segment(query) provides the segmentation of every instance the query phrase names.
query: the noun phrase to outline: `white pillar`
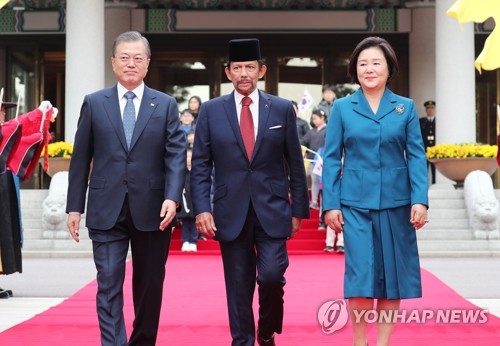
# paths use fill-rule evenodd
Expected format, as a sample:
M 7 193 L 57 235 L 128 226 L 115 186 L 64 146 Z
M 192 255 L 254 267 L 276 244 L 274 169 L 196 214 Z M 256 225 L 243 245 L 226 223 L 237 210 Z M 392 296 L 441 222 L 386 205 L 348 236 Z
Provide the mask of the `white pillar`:
M 100 89 L 104 87 L 104 65 L 111 62 L 103 60 L 104 52 L 104 0 L 67 0 L 66 5 L 66 72 L 65 109 L 63 114 L 65 121 L 65 140 L 73 143 L 78 119 L 83 99 L 85 95 Z
M 435 83 L 436 77 L 436 65 L 435 67 L 436 51 L 435 11 L 434 2 L 427 7 L 416 7 L 412 9 L 412 29 L 409 36 L 409 73 L 410 77 L 409 84 L 409 97 L 415 101 L 417 110 L 420 117 L 425 116 L 424 102 L 428 100 L 435 100 L 436 94 L 436 87 Z
M 436 4 L 436 140 L 437 144 L 472 142 L 476 142 L 476 107 L 475 103 L 474 28 L 472 23 L 459 24 L 457 20 L 447 15 L 447 11 L 457 0 L 438 0 Z

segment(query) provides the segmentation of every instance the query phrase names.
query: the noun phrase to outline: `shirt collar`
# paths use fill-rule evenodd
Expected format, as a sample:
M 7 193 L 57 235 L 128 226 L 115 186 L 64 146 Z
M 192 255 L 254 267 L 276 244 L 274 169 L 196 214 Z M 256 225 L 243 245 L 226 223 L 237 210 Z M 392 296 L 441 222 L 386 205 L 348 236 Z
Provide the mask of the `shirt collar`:
M 144 83 L 142 83 L 136 88 L 132 90 L 129 90 L 119 83 L 117 83 L 117 87 L 118 95 L 119 100 L 121 100 L 124 96 L 127 91 L 132 91 L 135 95 L 135 96 L 139 101 L 139 103 L 142 99 L 144 91 Z
M 258 89 L 256 89 L 249 95 L 248 95 L 252 100 L 252 104 L 257 105 L 258 105 L 259 100 L 259 96 Z M 242 100 L 245 96 L 235 91 L 234 94 L 235 101 L 236 105 L 241 106 L 241 104 Z

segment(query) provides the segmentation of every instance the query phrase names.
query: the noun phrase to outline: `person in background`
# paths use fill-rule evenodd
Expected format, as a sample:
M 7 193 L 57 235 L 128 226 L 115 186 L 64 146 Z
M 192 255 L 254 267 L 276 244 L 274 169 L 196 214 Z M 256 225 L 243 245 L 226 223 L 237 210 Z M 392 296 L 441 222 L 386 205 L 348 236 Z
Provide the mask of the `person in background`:
M 429 147 L 436 145 L 435 130 L 436 123 L 435 120 L 435 109 L 436 105 L 435 101 L 429 100 L 424 103 L 426 113 L 425 117 L 420 118 L 420 124 L 425 151 Z M 427 160 L 427 166 L 431 171 L 431 183 L 434 184 L 436 183 L 436 169 L 434 164 Z
M 292 102 L 294 109 L 297 115 L 296 120 L 297 132 L 299 139 L 299 140 L 303 138 L 305 134 L 309 131 L 310 128 L 306 120 L 305 120 L 298 115 L 299 114 L 298 110 L 298 106 L 297 102 L 292 100 L 291 102 Z
M 318 109 L 322 110 L 325 114 L 327 118 L 329 117 L 333 104 L 336 99 L 336 88 L 334 85 L 330 84 L 325 84 L 322 88 L 322 98 L 321 100 L 315 108 Z M 313 120 L 311 115 L 311 117 L 310 124 L 313 129 L 315 126 Z
M 352 323 L 353 346 L 364 346 L 368 344 L 365 319 L 355 319 L 358 313 L 375 309 L 381 314 L 398 313 L 401 299 L 421 297 L 422 292 L 416 231 L 426 224 L 428 203 L 426 159 L 417 113 L 413 100 L 394 94 L 387 86 L 397 75 L 399 68 L 396 54 L 391 46 L 385 39 L 378 37 L 367 37 L 356 46 L 349 60 L 348 73 L 353 82 L 361 86 L 354 94 L 337 100 L 334 104 L 328 125 L 323 168 L 323 202 L 326 224 L 336 232 L 344 232 L 345 256 L 344 295 L 347 299 Z M 383 320 L 377 323 L 377 346 L 389 345 L 394 325 L 392 321 Z
M 188 149 L 192 149 L 193 147 L 195 134 L 195 130 L 193 128 L 186 133 L 186 139 L 187 147 Z
M 192 112 L 188 109 L 184 109 L 180 114 L 180 118 L 181 126 L 185 134 L 186 134 L 190 131 L 195 129 L 195 118 Z
M 151 52 L 148 40 L 138 32 L 130 31 L 120 34 L 115 40 L 112 48 L 111 63 L 118 84 L 85 96 L 81 109 L 69 171 L 69 183 L 67 197 L 68 228 L 73 239 L 79 243 L 81 214 L 85 212 L 86 193 L 88 187 L 88 195 L 86 223 L 93 246 L 93 253 L 97 274 L 97 309 L 102 345 L 156 345 L 162 299 L 165 270 L 171 237 L 171 229 L 175 224 L 176 209 L 180 204 L 185 181 L 186 163 L 186 148 L 185 135 L 181 128 L 177 103 L 173 97 L 148 87 L 144 83 L 150 61 Z M 135 316 L 133 328 L 128 341 L 123 312 L 124 301 L 123 286 L 129 246 L 132 254 L 132 292 Z
M 193 96 L 191 96 L 188 101 L 188 109 L 190 110 L 194 117 L 194 122 L 196 122 L 202 103 L 202 101 L 200 97 L 195 95 Z
M 343 236 L 342 232 L 337 232 L 332 229 L 332 228 L 327 226 L 326 231 L 326 237 L 325 241 L 326 245 L 324 249 L 325 252 L 332 253 L 332 252 L 343 253 L 344 251 L 344 243 Z
M 13 119 L 6 121 L 6 110 L 15 107 L 17 103 L 7 102 L 1 102 L 0 113 L 0 275 L 7 275 L 17 272 L 22 273 L 22 262 L 23 228 L 21 215 L 20 194 L 20 180 L 29 178 L 38 164 L 43 147 L 51 139 L 48 130 L 51 122 L 55 120 L 58 112 L 57 108 L 53 107 L 49 101 L 44 100 L 37 109 L 17 116 Z M 12 290 L 0 288 L 0 298 L 5 299 L 13 296 Z
M 193 215 L 190 182 L 190 177 L 192 153 L 192 149 L 188 148 L 186 152 L 187 155 L 186 160 L 186 177 L 181 206 L 181 210 L 177 213 L 177 217 L 182 227 L 182 242 L 181 252 L 197 252 L 198 233 L 195 224 L 195 220 Z
M 3 165 L 0 169 L 0 275 L 7 275 L 17 272 L 22 273 L 22 226 L 21 222 L 19 181 L 18 177 Z M 6 120 L 6 110 L 14 107 L 18 104 L 11 102 L 2 102 L 0 110 L 0 132 L 3 124 Z M 6 299 L 13 296 L 12 290 L 0 288 L 0 299 Z
M 310 209 L 320 210 L 319 199 L 319 191 L 320 177 L 312 172 L 316 164 L 314 164 L 317 160 L 317 151 L 325 146 L 325 142 L 327 127 L 327 118 L 325 112 L 322 110 L 317 108 L 312 110 L 312 120 L 315 126 L 309 130 L 306 134 L 300 141 L 301 144 L 313 152 L 308 151 L 305 158 L 308 159 L 312 162 L 308 165 L 307 174 L 311 180 L 311 192 Z
M 227 95 L 215 98 L 203 103 L 197 122 L 191 174 L 191 188 L 193 205 L 198 231 L 219 241 L 223 262 L 232 346 L 254 346 L 256 338 L 260 346 L 275 345 L 275 333 L 281 333 L 283 324 L 285 272 L 289 263 L 286 242 L 300 229 L 301 219 L 309 217 L 308 192 L 303 159 L 296 127 L 296 114 L 290 101 L 257 90 L 257 81 L 264 77 L 267 69 L 261 57 L 259 39 L 240 39 L 229 41 L 229 58 L 225 68 L 226 77 L 233 83 L 234 91 Z M 257 282 L 258 286 L 259 314 L 256 333 L 252 303 Z M 214 182 L 213 213 L 210 196 L 214 167 Z

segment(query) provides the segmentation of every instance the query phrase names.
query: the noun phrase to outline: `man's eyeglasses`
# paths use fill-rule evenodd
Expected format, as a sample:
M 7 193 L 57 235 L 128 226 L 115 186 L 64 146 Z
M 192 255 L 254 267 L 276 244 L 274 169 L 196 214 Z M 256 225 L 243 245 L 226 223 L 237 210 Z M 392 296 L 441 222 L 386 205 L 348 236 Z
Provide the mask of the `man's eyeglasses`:
M 143 63 L 147 59 L 142 56 L 139 56 L 131 57 L 127 55 L 123 55 L 118 57 L 117 58 L 121 63 L 126 64 L 132 59 L 133 62 L 137 65 L 139 65 Z

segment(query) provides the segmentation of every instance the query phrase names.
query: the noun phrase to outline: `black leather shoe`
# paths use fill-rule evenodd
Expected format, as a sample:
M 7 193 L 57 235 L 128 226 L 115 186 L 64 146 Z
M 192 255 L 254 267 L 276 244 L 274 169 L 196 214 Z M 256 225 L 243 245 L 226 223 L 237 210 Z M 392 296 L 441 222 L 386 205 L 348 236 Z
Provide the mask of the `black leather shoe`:
M 7 291 L 0 291 L 0 299 L 6 299 L 10 297 Z
M 13 295 L 13 294 L 12 290 L 5 290 L 0 288 L 0 295 L 1 293 L 5 293 L 9 296 L 7 297 L 12 297 Z
M 262 336 L 258 335 L 257 340 L 259 346 L 276 346 L 274 338 L 274 334 L 269 338 L 263 338 Z

